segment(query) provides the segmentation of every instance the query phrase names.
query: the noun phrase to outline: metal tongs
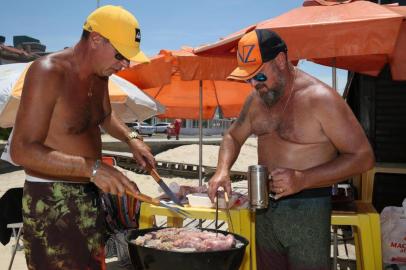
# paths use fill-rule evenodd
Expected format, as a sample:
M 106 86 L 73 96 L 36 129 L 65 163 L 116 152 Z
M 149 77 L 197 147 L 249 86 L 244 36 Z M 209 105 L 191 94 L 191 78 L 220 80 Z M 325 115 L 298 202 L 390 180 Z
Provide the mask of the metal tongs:
M 232 221 L 230 211 L 229 199 L 227 191 L 225 191 L 224 194 L 226 206 L 226 213 L 228 221 L 229 227 L 229 231 L 232 233 L 234 233 L 234 230 Z
M 215 219 L 215 226 L 216 238 L 218 235 L 218 211 L 219 207 L 218 196 L 218 190 L 216 193 L 215 202 L 216 206 Z
M 191 218 L 190 214 L 186 211 L 175 206 L 165 201 L 157 199 L 152 198 L 144 194 L 140 193 L 134 193 L 130 191 L 126 190 L 126 194 L 135 198 L 141 201 L 166 208 L 169 210 L 174 212 L 184 217 L 185 218 Z

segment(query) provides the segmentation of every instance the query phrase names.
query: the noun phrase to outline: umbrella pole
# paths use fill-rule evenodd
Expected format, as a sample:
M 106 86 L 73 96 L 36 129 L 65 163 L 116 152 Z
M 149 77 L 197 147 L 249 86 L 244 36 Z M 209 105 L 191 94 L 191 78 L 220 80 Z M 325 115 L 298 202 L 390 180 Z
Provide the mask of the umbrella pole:
M 336 270 L 337 268 L 337 260 L 338 256 L 337 249 L 337 227 L 335 226 L 333 226 L 333 237 L 334 241 L 333 254 L 333 269 Z M 335 62 L 335 57 L 333 61 L 332 72 L 332 87 L 336 92 L 337 90 L 337 80 Z M 334 184 L 332 188 L 332 194 L 334 195 L 338 194 L 338 184 Z
M 203 182 L 202 169 L 202 148 L 203 130 L 202 124 L 203 104 L 203 82 L 201 79 L 199 82 L 199 186 L 202 186 Z

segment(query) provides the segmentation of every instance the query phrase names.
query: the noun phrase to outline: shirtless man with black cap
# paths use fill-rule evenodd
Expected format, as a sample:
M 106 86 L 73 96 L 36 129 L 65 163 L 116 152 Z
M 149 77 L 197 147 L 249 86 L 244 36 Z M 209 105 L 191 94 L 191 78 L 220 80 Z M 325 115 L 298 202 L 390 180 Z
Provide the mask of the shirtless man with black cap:
M 251 84 L 255 89 L 247 99 L 237 121 L 232 125 L 222 141 L 216 173 L 209 181 L 209 196 L 213 201 L 216 191 L 220 186 L 230 193 L 231 187 L 229 172 L 231 167 L 237 158 L 241 147 L 247 138 L 254 133 L 258 138 L 258 164 L 267 166 L 270 172 L 269 191 L 275 194 L 275 199 L 271 199 L 269 207 L 256 215 L 256 239 L 257 263 L 258 269 L 280 269 L 313 270 L 330 269 L 330 253 L 331 185 L 351 176 L 366 171 L 374 165 L 374 157 L 371 147 L 361 127 L 349 107 L 338 93 L 325 84 L 295 67 L 287 59 L 287 45 L 275 32 L 267 30 L 255 30 L 242 37 L 238 44 L 237 60 L 238 66 L 228 78 L 235 80 L 244 80 Z

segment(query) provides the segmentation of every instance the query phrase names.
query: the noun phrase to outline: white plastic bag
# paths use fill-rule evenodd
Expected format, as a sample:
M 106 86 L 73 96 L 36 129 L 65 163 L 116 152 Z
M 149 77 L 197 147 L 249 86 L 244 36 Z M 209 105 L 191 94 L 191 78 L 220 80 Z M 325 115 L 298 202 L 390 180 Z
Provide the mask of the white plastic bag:
M 381 221 L 382 241 L 382 248 L 383 262 L 389 264 L 406 264 L 406 200 L 405 198 L 402 204 L 403 207 L 398 207 L 390 206 L 384 208 L 380 216 Z

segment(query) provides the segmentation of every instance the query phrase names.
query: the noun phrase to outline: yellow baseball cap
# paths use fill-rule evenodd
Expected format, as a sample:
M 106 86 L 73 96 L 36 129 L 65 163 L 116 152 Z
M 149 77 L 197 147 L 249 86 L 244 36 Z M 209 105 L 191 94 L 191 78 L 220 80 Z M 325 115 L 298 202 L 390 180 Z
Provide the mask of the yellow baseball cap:
M 267 29 L 257 29 L 244 35 L 240 40 L 238 44 L 237 57 L 238 66 L 228 77 L 228 79 L 237 80 L 246 80 L 251 78 L 259 72 L 264 63 L 273 59 L 281 52 L 287 53 L 287 46 L 280 36 L 274 31 Z
M 140 49 L 141 33 L 137 19 L 129 12 L 120 6 L 107 5 L 99 8 L 92 12 L 88 17 L 83 27 L 84 30 L 91 32 L 95 31 L 107 39 L 108 39 L 115 49 L 129 60 L 139 62 L 149 62 L 148 58 Z

